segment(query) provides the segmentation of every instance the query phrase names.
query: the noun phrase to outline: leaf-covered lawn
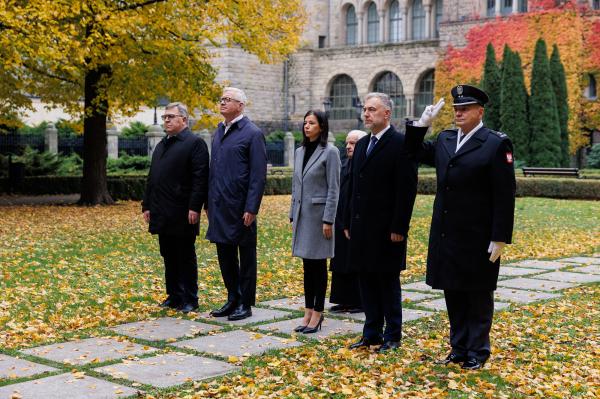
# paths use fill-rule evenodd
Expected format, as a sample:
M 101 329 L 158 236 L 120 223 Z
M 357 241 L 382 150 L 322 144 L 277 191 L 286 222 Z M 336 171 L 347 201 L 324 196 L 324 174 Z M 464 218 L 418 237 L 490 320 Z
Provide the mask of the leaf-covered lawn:
M 464 373 L 458 368 L 434 366 L 430 360 L 446 354 L 447 328 L 445 315 L 411 324 L 405 331 L 403 348 L 392 356 L 383 357 L 365 353 L 352 353 L 343 348 L 349 341 L 340 339 L 241 361 L 242 373 L 208 383 L 197 383 L 173 390 L 157 391 L 156 396 L 238 397 L 244 395 L 282 397 L 395 397 L 401 394 L 410 397 L 598 397 L 600 381 L 599 310 L 600 289 L 598 284 L 566 291 L 568 295 L 559 300 L 518 307 L 497 314 L 492 333 L 494 354 L 483 372 Z M 68 206 L 0 207 L 0 347 L 7 351 L 80 337 L 105 334 L 103 327 L 167 314 L 155 305 L 163 298 L 163 269 L 156 238 L 147 233 L 138 202 L 126 202 L 110 207 L 84 208 Z M 508 247 L 504 261 L 533 258 L 550 258 L 598 252 L 600 245 L 600 202 L 568 201 L 522 197 L 517 202 L 514 244 Z M 265 197 L 259 218 L 259 270 L 257 294 L 259 301 L 302 294 L 302 264 L 290 256 L 290 228 L 287 217 L 290 196 Z M 409 267 L 402 275 L 403 283 L 422 280 L 424 275 L 428 233 L 433 196 L 418 196 L 409 239 Z M 201 238 L 197 242 L 201 310 L 208 310 L 220 304 L 225 297 L 214 246 Z

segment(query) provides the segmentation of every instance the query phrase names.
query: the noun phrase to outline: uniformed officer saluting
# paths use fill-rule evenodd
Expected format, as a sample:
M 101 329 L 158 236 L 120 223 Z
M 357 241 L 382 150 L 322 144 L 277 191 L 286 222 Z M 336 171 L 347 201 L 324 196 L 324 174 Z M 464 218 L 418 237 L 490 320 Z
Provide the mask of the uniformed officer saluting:
M 512 143 L 506 135 L 484 127 L 482 121 L 484 106 L 488 101 L 487 94 L 474 86 L 460 85 L 450 90 L 454 100 L 455 123 L 458 129 L 443 130 L 435 141 L 423 142 L 423 138 L 432 122 L 444 104 L 443 98 L 435 105 L 428 106 L 418 121 L 406 123 L 406 145 L 409 153 L 421 162 L 436 167 L 437 187 L 429 240 L 426 283 L 436 289 L 443 289 L 450 322 L 450 333 L 451 353 L 439 363 L 462 363 L 462 368 L 474 370 L 482 367 L 490 354 L 489 334 L 492 322 L 494 305 L 493 292 L 496 288 L 502 248 L 511 242 L 514 216 L 515 181 Z

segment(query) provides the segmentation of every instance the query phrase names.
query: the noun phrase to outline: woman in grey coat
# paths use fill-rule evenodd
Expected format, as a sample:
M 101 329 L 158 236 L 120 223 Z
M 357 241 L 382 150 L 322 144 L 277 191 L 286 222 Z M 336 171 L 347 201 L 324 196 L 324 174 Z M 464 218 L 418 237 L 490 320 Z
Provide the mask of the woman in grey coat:
M 292 198 L 289 216 L 292 223 L 292 255 L 303 259 L 305 302 L 305 313 L 302 325 L 295 328 L 295 332 L 314 333 L 320 329 L 323 318 L 324 303 L 327 286 L 327 259 L 334 256 L 333 224 L 335 220 L 339 192 L 340 170 L 340 158 L 338 149 L 327 142 L 329 129 L 327 115 L 319 110 L 310 110 L 304 117 L 302 146 L 296 150 L 292 189 Z

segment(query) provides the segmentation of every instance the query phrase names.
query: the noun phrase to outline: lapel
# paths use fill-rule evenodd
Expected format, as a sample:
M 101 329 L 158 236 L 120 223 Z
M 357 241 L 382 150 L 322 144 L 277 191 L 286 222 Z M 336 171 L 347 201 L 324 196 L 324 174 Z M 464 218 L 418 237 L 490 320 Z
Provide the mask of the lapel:
M 454 158 L 457 158 L 476 149 L 480 147 L 487 138 L 488 132 L 486 128 L 482 127 L 459 149 L 459 151 L 454 154 Z M 453 144 L 456 145 L 456 136 Z
M 452 158 L 455 154 L 458 131 L 454 130 L 450 130 L 452 131 L 442 140 L 442 145 L 447 154 L 448 158 Z
M 370 160 L 376 157 L 378 153 L 382 150 L 386 143 L 393 135 L 397 133 L 397 132 L 393 126 L 394 125 L 390 125 L 390 128 L 383 134 L 367 157 L 366 150 L 370 141 L 370 136 L 366 136 L 368 137 L 367 142 L 367 146 L 363 152 L 365 158 L 361 165 L 361 170 L 368 164 Z
M 225 134 L 225 126 L 223 122 L 219 123 L 219 131 L 221 135 L 221 142 L 225 140 L 228 136 L 229 137 L 237 131 L 242 129 L 247 122 L 247 118 L 245 115 L 243 118 L 236 122 L 232 124 L 232 125 L 229 129 L 226 135 Z
M 302 177 L 304 177 L 308 171 L 316 162 L 324 152 L 325 151 L 325 147 L 324 147 L 319 144 L 309 159 L 304 170 L 302 174 Z

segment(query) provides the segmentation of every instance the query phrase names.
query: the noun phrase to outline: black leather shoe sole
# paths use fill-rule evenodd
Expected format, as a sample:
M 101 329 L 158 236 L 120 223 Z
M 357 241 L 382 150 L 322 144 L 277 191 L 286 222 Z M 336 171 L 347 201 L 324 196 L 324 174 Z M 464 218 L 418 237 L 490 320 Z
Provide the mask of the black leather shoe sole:
M 380 345 L 384 342 L 382 341 L 375 341 L 373 342 L 367 339 L 364 338 L 359 341 L 349 346 L 349 349 L 357 349 L 363 347 L 368 348 L 369 346 L 376 345 Z
M 236 307 L 234 304 L 230 305 L 227 304 L 225 305 L 219 309 L 210 311 L 210 315 L 213 317 L 223 317 L 228 316 L 233 313 L 236 309 Z
M 252 314 L 251 310 L 247 310 L 249 311 L 239 312 L 235 312 L 229 315 L 228 318 L 229 321 L 233 321 L 245 319 L 252 316 Z

